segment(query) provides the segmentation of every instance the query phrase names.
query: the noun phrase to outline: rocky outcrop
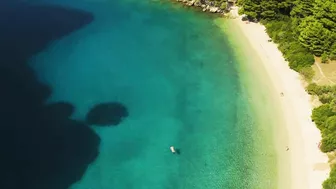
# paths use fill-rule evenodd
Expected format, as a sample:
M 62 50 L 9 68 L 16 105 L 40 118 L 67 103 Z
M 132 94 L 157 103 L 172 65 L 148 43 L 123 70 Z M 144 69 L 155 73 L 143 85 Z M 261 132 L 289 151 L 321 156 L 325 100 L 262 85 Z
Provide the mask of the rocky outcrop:
M 214 1 L 204 0 L 177 0 L 175 1 L 180 2 L 187 6 L 199 7 L 204 12 L 216 13 L 223 14 L 229 12 L 229 6 L 226 6 L 226 2 L 223 6 L 223 4 L 216 5 Z M 223 8 L 224 7 L 226 8 Z
M 192 0 L 188 2 L 186 2 L 187 7 L 188 6 L 194 6 L 196 0 Z
M 220 8 L 216 7 L 209 7 L 209 11 L 213 13 L 220 12 L 221 12 Z

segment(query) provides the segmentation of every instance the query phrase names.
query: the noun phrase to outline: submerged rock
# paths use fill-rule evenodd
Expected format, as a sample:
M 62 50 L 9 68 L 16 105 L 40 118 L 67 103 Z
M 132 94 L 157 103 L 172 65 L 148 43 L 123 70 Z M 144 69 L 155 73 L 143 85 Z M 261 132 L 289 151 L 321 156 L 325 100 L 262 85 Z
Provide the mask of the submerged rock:
M 200 7 L 202 5 L 200 1 L 195 1 L 194 4 L 194 6 Z
M 123 119 L 123 118 L 128 116 L 128 111 L 126 107 L 120 103 L 112 102 L 110 103 L 103 103 L 95 105 L 89 112 L 86 117 L 86 122 L 91 125 L 106 126 L 114 125 L 118 125 Z
M 186 4 L 186 5 L 191 6 L 193 6 L 195 2 L 195 0 L 192 0 L 187 3 Z

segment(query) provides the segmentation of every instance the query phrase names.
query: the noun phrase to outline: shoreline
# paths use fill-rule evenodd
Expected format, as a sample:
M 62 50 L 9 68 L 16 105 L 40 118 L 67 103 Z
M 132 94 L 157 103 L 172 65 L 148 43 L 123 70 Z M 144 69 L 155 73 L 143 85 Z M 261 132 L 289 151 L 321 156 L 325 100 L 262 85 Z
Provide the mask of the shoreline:
M 218 15 L 221 17 L 236 18 L 240 17 L 239 16 L 237 11 L 237 14 L 232 14 L 231 8 L 234 7 L 237 0 L 225 1 L 224 8 L 223 5 L 224 1 L 220 4 L 214 3 L 214 1 L 204 0 L 169 0 L 172 1 L 174 3 L 180 4 L 181 6 L 194 9 L 205 13 L 209 13 L 214 15 Z
M 278 123 L 273 134 L 278 160 L 277 173 L 278 171 L 278 188 L 284 187 L 281 183 L 289 181 L 288 186 L 293 189 L 317 189 L 322 188 L 322 182 L 328 178 L 330 170 L 327 155 L 323 153 L 319 150 L 318 145 L 321 139 L 321 133 L 311 119 L 312 105 L 311 98 L 305 90 L 304 86 L 299 74 L 289 68 L 288 64 L 284 59 L 276 44 L 267 41 L 270 39 L 265 30 L 265 27 L 258 23 L 245 24 L 240 18 L 232 20 L 233 27 L 237 27 L 244 36 L 244 41 L 248 40 L 249 47 L 253 49 L 255 53 L 259 58 L 261 64 L 256 66 L 265 70 L 274 93 L 273 98 L 279 107 L 280 113 L 283 118 L 284 127 L 280 128 Z M 284 93 L 283 98 L 279 93 Z M 286 152 L 286 146 L 290 148 Z M 280 137 L 278 134 L 284 132 Z

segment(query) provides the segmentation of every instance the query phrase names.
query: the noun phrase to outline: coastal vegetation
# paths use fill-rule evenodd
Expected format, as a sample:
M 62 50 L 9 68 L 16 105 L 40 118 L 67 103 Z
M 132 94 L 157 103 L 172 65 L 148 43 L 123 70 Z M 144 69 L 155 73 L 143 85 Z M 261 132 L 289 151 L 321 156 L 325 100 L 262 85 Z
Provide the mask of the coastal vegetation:
M 241 0 L 237 2 L 241 5 L 240 13 L 245 14 L 248 19 L 252 21 L 259 21 L 265 25 L 267 29 L 267 32 L 274 41 L 279 44 L 279 48 L 283 53 L 285 57 L 289 62 L 292 69 L 300 72 L 301 69 L 305 67 L 310 67 L 314 62 L 313 55 L 320 57 L 321 56 L 323 61 L 336 59 L 336 0 L 298 0 L 294 1 L 288 0 Z
M 314 57 L 320 57 L 322 63 L 326 63 L 332 60 L 336 60 L 336 0 L 241 0 L 237 2 L 241 8 L 240 13 L 246 15 L 246 19 L 251 21 L 264 23 L 266 31 L 274 42 L 278 44 L 278 48 L 283 54 L 285 58 L 289 63 L 290 68 L 302 74 L 306 80 L 310 83 L 307 88 L 309 94 L 318 96 L 322 105 L 314 109 L 312 115 L 312 119 L 321 131 L 322 139 L 320 149 L 324 152 L 336 152 L 336 86 L 320 86 L 312 82 L 313 74 L 314 73 L 311 67 L 315 61 Z M 323 189 L 334 189 L 336 185 L 336 166 L 332 166 L 330 176 L 323 184 Z

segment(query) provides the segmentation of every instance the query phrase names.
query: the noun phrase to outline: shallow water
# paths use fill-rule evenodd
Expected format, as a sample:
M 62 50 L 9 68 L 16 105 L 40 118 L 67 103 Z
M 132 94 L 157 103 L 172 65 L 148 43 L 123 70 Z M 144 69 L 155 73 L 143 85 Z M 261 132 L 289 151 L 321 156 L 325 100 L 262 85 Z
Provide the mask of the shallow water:
M 88 167 L 78 182 L 72 184 L 71 189 L 133 189 L 158 189 L 179 188 L 208 189 L 225 188 L 243 189 L 255 187 L 255 173 L 253 128 L 255 121 L 250 110 L 250 105 L 240 83 L 240 74 L 237 69 L 237 61 L 226 37 L 213 22 L 213 18 L 190 10 L 183 9 L 176 5 L 148 1 L 140 2 L 129 0 L 110 1 L 106 0 L 88 0 L 48 1 L 34 1 L 34 4 L 59 5 L 84 11 L 93 15 L 93 20 L 84 26 L 60 38 L 54 40 L 41 51 L 30 59 L 30 63 L 39 81 L 50 87 L 52 92 L 47 103 L 68 102 L 75 108 L 71 116 L 74 120 L 85 121 L 85 116 L 94 105 L 107 102 L 119 102 L 127 108 L 129 114 L 119 125 L 107 127 L 89 126 L 100 136 L 99 155 Z M 173 155 L 168 148 L 172 145 L 180 149 L 181 155 Z

